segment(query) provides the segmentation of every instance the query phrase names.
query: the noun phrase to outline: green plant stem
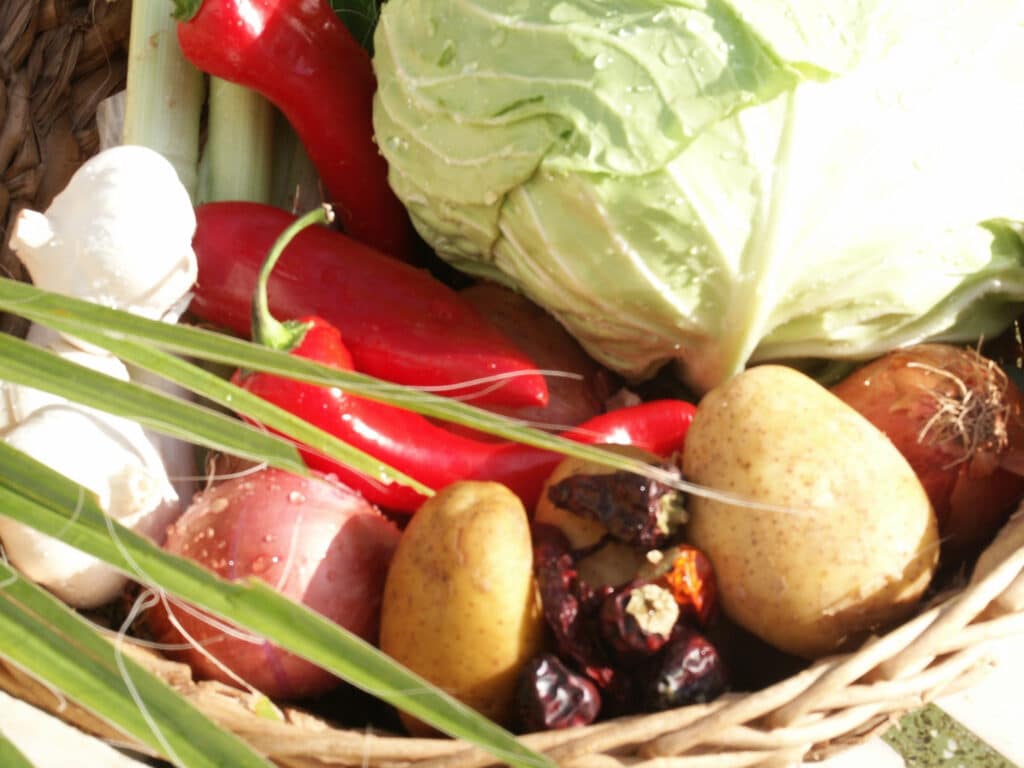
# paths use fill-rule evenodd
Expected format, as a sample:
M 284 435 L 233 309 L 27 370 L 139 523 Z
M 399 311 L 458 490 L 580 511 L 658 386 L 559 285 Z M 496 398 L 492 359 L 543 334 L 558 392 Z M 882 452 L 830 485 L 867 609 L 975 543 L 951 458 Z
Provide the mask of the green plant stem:
M 33 765 L 1 731 L 0 733 L 0 764 L 8 768 L 34 768 Z
M 200 183 L 199 202 L 233 200 L 270 203 L 273 172 L 274 138 L 274 111 L 272 105 L 260 94 L 253 90 L 212 76 L 209 80 L 207 135 L 200 163 Z
M 3 646 L 4 656 L 97 714 L 154 751 L 186 767 L 213 768 L 226 765 L 271 768 L 269 764 L 239 738 L 220 729 L 154 675 L 128 657 L 118 647 L 99 634 L 91 624 L 47 592 L 25 580 L 11 567 L 0 561 L 0 580 L 5 586 L 0 592 L 0 628 L 4 637 L 14 641 Z M 9 768 L 22 765 L 6 754 L 0 741 L 0 765 Z
M 133 0 L 130 32 L 125 119 L 123 137 L 124 143 L 147 146 L 163 155 L 175 168 L 181 181 L 194 200 L 196 196 L 198 169 L 200 116 L 205 95 L 202 74 L 184 58 L 177 40 L 176 23 L 170 15 L 167 0 Z
M 274 318 L 269 308 L 267 287 L 270 276 L 281 255 L 294 238 L 303 230 L 312 225 L 330 223 L 333 219 L 332 209 L 327 205 L 322 205 L 297 219 L 277 238 L 260 269 L 252 303 L 252 338 L 256 343 L 274 349 L 288 351 L 300 343 L 308 327 L 307 323 L 287 322 L 283 323 Z
M 270 203 L 289 211 L 309 210 L 323 201 L 318 174 L 304 147 L 285 117 L 279 111 L 274 112 L 274 148 L 272 189 Z

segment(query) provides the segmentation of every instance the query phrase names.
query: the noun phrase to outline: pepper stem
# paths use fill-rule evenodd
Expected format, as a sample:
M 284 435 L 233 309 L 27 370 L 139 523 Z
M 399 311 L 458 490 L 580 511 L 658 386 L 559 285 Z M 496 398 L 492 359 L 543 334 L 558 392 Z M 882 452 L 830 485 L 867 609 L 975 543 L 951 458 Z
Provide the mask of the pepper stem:
M 202 4 L 203 0 L 171 0 L 175 10 L 172 14 L 173 19 L 179 22 L 189 22 L 198 12 Z
M 285 249 L 301 231 L 315 224 L 327 224 L 333 221 L 333 210 L 330 205 L 324 204 L 294 221 L 277 239 L 270 250 L 260 270 L 252 303 L 252 338 L 256 342 L 273 349 L 290 350 L 299 344 L 308 328 L 308 324 L 291 321 L 281 322 L 274 318 L 269 309 L 267 288 L 270 274 Z

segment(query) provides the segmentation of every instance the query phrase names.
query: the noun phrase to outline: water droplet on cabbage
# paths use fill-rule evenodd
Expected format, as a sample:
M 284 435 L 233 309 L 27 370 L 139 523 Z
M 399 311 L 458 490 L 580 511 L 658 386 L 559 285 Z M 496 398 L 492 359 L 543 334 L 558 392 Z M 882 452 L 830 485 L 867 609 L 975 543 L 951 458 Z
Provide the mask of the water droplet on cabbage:
M 673 43 L 668 43 L 659 51 L 659 57 L 662 63 L 670 67 L 678 66 L 686 61 L 687 56 L 679 50 L 677 46 Z
M 448 66 L 453 62 L 456 57 L 456 52 L 454 43 L 450 40 L 446 40 L 442 48 L 441 53 L 437 61 L 437 65 L 443 68 Z

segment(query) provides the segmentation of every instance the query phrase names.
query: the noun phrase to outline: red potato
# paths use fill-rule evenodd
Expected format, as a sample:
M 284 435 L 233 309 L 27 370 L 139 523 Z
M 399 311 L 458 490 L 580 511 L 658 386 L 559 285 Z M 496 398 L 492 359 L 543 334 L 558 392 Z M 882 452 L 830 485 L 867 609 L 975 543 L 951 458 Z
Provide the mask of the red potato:
M 377 641 L 381 599 L 387 570 L 400 536 L 398 529 L 358 493 L 323 476 L 302 477 L 274 469 L 265 469 L 221 483 L 198 495 L 188 510 L 169 530 L 165 548 L 173 553 L 195 560 L 228 580 L 254 576 L 371 642 Z M 322 694 L 339 684 L 338 678 L 308 662 L 259 639 L 226 635 L 217 625 L 189 610 L 174 607 L 174 617 L 191 639 L 187 640 L 169 619 L 162 604 L 148 612 L 148 623 L 155 637 L 163 643 L 192 646 L 172 654 L 189 664 L 197 677 L 237 684 L 220 664 L 272 699 L 295 700 Z M 215 661 L 193 646 L 199 642 Z
M 570 426 L 579 424 L 603 412 L 605 400 L 612 394 L 613 375 L 589 357 L 579 344 L 551 315 L 522 295 L 495 283 L 481 282 L 464 289 L 459 293 L 488 320 L 512 340 L 542 369 L 576 374 L 576 377 L 546 376 L 550 402 L 545 406 L 514 408 L 480 405 L 486 409 L 512 417 L 555 426 Z
M 832 388 L 833 393 L 852 406 L 889 437 L 915 470 L 934 508 L 945 555 L 952 560 L 973 553 L 996 533 L 1024 492 L 1024 478 L 1019 474 L 1024 456 L 1024 397 L 997 364 L 971 349 L 942 344 L 925 344 L 894 351 L 864 366 Z

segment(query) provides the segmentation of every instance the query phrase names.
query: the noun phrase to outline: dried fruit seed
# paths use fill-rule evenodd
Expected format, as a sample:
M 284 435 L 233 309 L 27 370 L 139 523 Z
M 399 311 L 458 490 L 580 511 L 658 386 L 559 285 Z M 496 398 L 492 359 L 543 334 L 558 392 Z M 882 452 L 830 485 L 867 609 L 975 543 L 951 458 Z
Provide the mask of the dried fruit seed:
M 603 638 L 620 657 L 620 661 L 627 662 L 656 653 L 667 643 L 680 616 L 680 609 L 671 592 L 663 586 L 649 582 L 641 582 L 628 585 L 606 598 L 602 605 L 600 616 L 600 627 Z

